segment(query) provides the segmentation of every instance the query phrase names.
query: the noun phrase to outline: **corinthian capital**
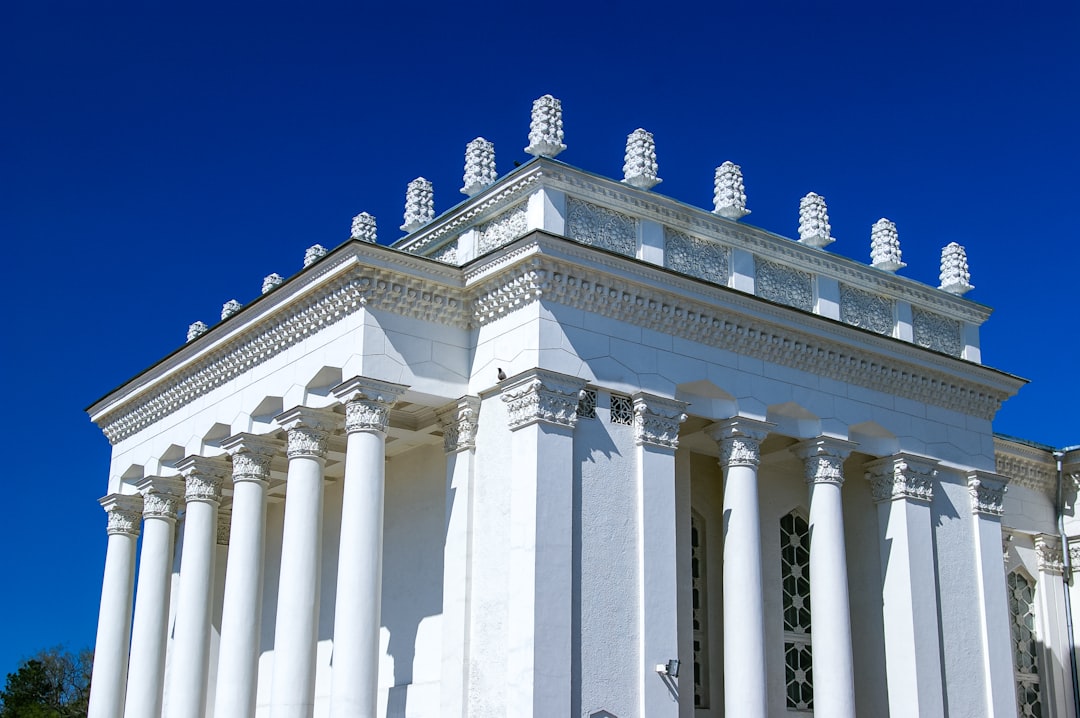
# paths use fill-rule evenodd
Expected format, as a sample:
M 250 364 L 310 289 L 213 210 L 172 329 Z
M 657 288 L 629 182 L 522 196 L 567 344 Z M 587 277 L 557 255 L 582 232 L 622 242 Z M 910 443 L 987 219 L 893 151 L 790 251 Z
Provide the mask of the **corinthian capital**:
M 760 444 L 775 424 L 742 417 L 735 417 L 712 424 L 705 429 L 706 433 L 720 444 L 720 462 L 725 468 L 735 466 L 758 466 L 760 462 Z
M 142 514 L 143 498 L 139 495 L 113 493 L 99 499 L 99 503 L 108 514 L 107 531 L 108 535 L 119 534 L 133 536 L 138 536 Z
M 539 422 L 574 428 L 577 418 L 576 411 L 585 382 L 575 377 L 540 369 L 532 369 L 504 381 L 501 398 L 507 404 L 509 427 L 514 430 Z
M 298 406 L 275 417 L 274 421 L 287 432 L 287 456 L 291 459 L 300 457 L 325 458 L 328 435 L 339 425 L 340 417 L 331 411 Z
M 346 411 L 345 428 L 347 433 L 366 431 L 386 433 L 389 419 L 389 411 L 402 395 L 407 391 L 408 386 L 357 376 L 346 381 L 332 389 L 333 395 L 344 403 Z
M 973 513 L 1001 517 L 1004 513 L 1004 496 L 1007 490 L 1008 477 L 985 471 L 976 470 L 968 473 L 968 485 Z
M 797 444 L 791 448 L 794 454 L 804 461 L 805 473 L 805 479 L 808 484 L 821 483 L 830 483 L 838 485 L 842 485 L 844 481 L 843 470 L 843 463 L 857 444 L 852 442 L 830 437 L 822 436 Z
M 269 481 L 272 459 L 278 452 L 278 446 L 271 440 L 262 436 L 245 433 L 241 433 L 228 438 L 222 443 L 222 447 L 230 454 L 232 462 L 232 479 L 234 483 L 246 481 L 253 481 L 265 483 Z
M 864 466 L 866 479 L 871 482 L 872 496 L 876 503 L 900 499 L 930 502 L 933 496 L 933 480 L 937 472 L 937 462 L 930 458 L 901 453 L 888 457 L 869 462 Z
M 223 457 L 215 457 L 189 456 L 179 462 L 176 467 L 181 471 L 185 481 L 185 498 L 187 502 L 200 501 L 219 503 L 221 499 L 222 487 L 229 474 L 229 466 Z
M 677 448 L 679 427 L 687 418 L 685 412 L 686 402 L 664 398 L 641 392 L 633 394 L 635 438 L 637 444 L 673 449 Z
M 478 428 L 478 419 L 481 403 L 479 397 L 473 396 L 464 396 L 452 404 L 438 411 L 437 416 L 444 433 L 444 449 L 448 454 L 475 448 L 476 433 Z
M 179 509 L 184 500 L 185 484 L 183 480 L 175 477 L 147 477 L 134 484 L 143 496 L 143 518 L 160 518 L 168 520 L 176 520 Z

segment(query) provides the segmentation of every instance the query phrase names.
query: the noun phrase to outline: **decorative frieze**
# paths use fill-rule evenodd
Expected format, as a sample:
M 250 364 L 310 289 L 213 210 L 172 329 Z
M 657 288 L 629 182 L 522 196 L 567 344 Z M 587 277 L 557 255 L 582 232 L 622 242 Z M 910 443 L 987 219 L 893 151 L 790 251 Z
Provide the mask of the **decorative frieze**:
M 972 510 L 975 513 L 998 517 L 1004 515 L 1004 497 L 1007 490 L 1007 477 L 989 472 L 975 470 L 968 475 L 968 486 Z
M 747 200 L 741 167 L 727 160 L 720 166 L 716 168 L 714 178 L 714 208 L 713 213 L 732 220 L 738 220 L 751 213 L 747 208 Z
M 179 462 L 177 466 L 185 480 L 185 499 L 188 503 L 198 501 L 216 503 L 220 502 L 222 495 L 222 489 L 229 472 L 228 464 L 220 457 L 189 456 Z
M 100 499 L 99 503 L 107 514 L 107 525 L 106 530 L 109 535 L 118 534 L 128 535 L 134 537 L 139 535 L 142 517 L 143 497 L 137 494 L 133 495 L 114 493 Z
M 960 296 L 975 288 L 970 283 L 970 273 L 965 248 L 957 243 L 953 242 L 943 248 L 941 254 L 941 261 L 939 278 L 941 283 L 939 288 L 950 293 Z
M 633 217 L 602 207 L 570 197 L 567 200 L 566 232 L 567 236 L 585 244 L 597 247 L 628 256 L 635 256 L 637 248 L 637 221 Z
M 332 392 L 336 398 L 345 404 L 345 428 L 347 433 L 369 431 L 385 434 L 388 426 L 390 409 L 407 390 L 406 386 L 363 377 L 354 377 L 335 387 Z
M 534 156 L 554 157 L 565 150 L 561 102 L 557 99 L 550 95 L 545 95 L 534 101 L 532 109 L 529 136 L 529 144 L 524 151 Z
M 887 297 L 863 291 L 845 284 L 840 284 L 840 317 L 842 322 L 884 335 L 891 335 L 895 325 L 895 303 Z
M 718 243 L 690 235 L 665 226 L 664 231 L 665 240 L 664 263 L 667 268 L 723 286 L 727 285 L 730 274 L 729 249 Z
M 915 500 L 929 503 L 933 497 L 933 482 L 937 472 L 937 461 L 927 458 L 903 453 L 869 462 L 865 466 L 865 478 L 871 483 L 872 497 L 876 503 L 894 500 Z
M 201 321 L 197 321 L 189 325 L 187 333 L 187 342 L 191 342 L 207 332 L 209 328 L 207 324 Z
M 438 249 L 429 254 L 428 258 L 447 264 L 453 265 L 457 264 L 458 249 L 456 240 L 447 243 Z
M 755 264 L 755 295 L 775 302 L 807 311 L 813 311 L 813 278 L 811 274 L 797 269 L 758 258 Z
M 916 345 L 956 357 L 960 357 L 962 352 L 960 323 L 947 317 L 915 307 L 912 308 L 913 340 Z
M 1063 575 L 1065 562 L 1060 540 L 1045 534 L 1037 534 L 1034 539 L 1034 543 L 1038 569 L 1039 573 L 1049 573 L 1055 575 Z
M 1048 494 L 1052 494 L 1056 489 L 1056 464 L 1049 450 L 1042 450 L 995 436 L 994 442 L 995 450 L 995 471 L 1010 478 L 1010 485 L 1017 485 Z
M 138 481 L 135 485 L 142 495 L 143 499 L 143 518 L 160 518 L 168 520 L 176 520 L 183 501 L 185 490 L 185 483 L 178 478 L 148 477 Z
M 624 183 L 647 190 L 663 181 L 657 176 L 658 168 L 654 138 L 652 133 L 638 127 L 627 138 L 624 160 Z
M 585 382 L 574 377 L 535 368 L 503 382 L 502 399 L 507 405 L 509 426 L 513 431 L 537 422 L 541 422 L 573 428 L 577 420 L 576 411 Z
M 818 437 L 795 445 L 792 450 L 804 463 L 804 477 L 807 484 L 827 483 L 842 485 L 844 481 L 843 464 L 856 445 L 852 442 L 830 437 Z
M 685 412 L 686 402 L 664 398 L 638 392 L 633 395 L 635 440 L 637 445 L 647 445 L 662 448 L 674 449 L 678 447 L 679 426 L 688 418 Z
M 272 459 L 279 452 L 276 444 L 263 437 L 255 435 L 242 433 L 229 438 L 221 446 L 230 454 L 232 462 L 232 479 L 234 483 L 245 481 L 269 482 Z
M 508 243 L 526 234 L 528 230 L 527 213 L 527 202 L 521 202 L 498 215 L 478 228 L 478 254 L 483 254 Z
M 243 305 L 238 300 L 232 299 L 223 304 L 221 312 L 221 319 L 224 320 L 236 314 L 243 309 Z
M 449 454 L 474 449 L 478 427 L 478 420 L 481 404 L 479 397 L 473 396 L 464 396 L 449 406 L 444 408 L 438 412 L 437 416 L 443 431 L 445 452 Z
M 494 144 L 482 137 L 478 137 L 469 142 L 466 148 L 463 181 L 464 185 L 460 191 L 470 197 L 474 196 L 495 182 L 497 178 Z
M 406 232 L 412 232 L 430 222 L 434 217 L 433 186 L 430 181 L 422 177 L 418 177 L 410 182 L 407 187 L 404 215 L 404 222 L 400 229 Z
M 775 425 L 770 423 L 741 417 L 734 417 L 711 425 L 705 429 L 706 434 L 718 442 L 720 449 L 720 463 L 722 467 L 744 466 L 757 467 L 760 462 L 760 444 Z
M 872 226 L 871 237 L 871 266 L 889 272 L 894 272 L 906 266 L 901 260 L 901 251 L 895 223 L 882 217 Z
M 276 273 L 273 273 L 264 277 L 262 284 L 261 291 L 262 294 L 266 294 L 272 291 L 284 283 L 284 278 L 280 275 Z
M 350 238 L 371 243 L 377 243 L 377 225 L 376 218 L 372 215 L 366 212 L 361 212 L 352 219 Z
M 812 247 L 823 248 L 836 240 L 830 234 L 831 230 L 825 198 L 815 193 L 811 192 L 800 200 L 799 219 L 799 242 Z
M 328 250 L 320 244 L 315 244 L 305 250 L 303 265 L 306 268 L 313 264 L 320 259 L 328 254 Z

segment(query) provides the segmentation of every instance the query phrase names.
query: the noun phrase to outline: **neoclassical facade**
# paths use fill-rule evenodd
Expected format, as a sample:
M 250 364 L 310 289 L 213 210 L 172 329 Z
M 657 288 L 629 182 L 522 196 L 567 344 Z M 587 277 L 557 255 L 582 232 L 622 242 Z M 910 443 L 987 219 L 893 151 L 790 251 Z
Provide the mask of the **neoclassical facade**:
M 480 137 L 467 145 L 462 204 L 436 217 L 430 181 L 409 183 L 402 240 L 380 246 L 374 216 L 358 214 L 349 240 L 332 250 L 312 246 L 294 276 L 269 275 L 256 301 L 226 303 L 219 324 L 193 324 L 185 345 L 88 408 L 114 448 L 105 507 L 108 540 L 91 700 L 93 718 L 282 718 L 398 716 L 778 717 L 798 713 L 825 716 L 1076 716 L 1071 663 L 1071 552 L 1061 546 L 1080 530 L 1072 515 L 1080 452 L 1061 452 L 994 435 L 991 420 L 1024 380 L 983 365 L 978 333 L 990 310 L 961 296 L 971 288 L 963 247 L 943 248 L 940 288 L 905 279 L 897 227 L 883 218 L 870 229 L 871 265 L 833 254 L 826 201 L 812 192 L 799 205 L 798 240 L 781 237 L 740 222 L 749 211 L 740 168 L 728 161 L 716 169 L 714 207 L 698 209 L 659 194 L 654 138 L 642 129 L 629 135 L 622 181 L 603 178 L 553 159 L 564 149 L 560 102 L 548 95 L 535 102 L 527 150 L 535 159 L 499 177 L 492 144 Z

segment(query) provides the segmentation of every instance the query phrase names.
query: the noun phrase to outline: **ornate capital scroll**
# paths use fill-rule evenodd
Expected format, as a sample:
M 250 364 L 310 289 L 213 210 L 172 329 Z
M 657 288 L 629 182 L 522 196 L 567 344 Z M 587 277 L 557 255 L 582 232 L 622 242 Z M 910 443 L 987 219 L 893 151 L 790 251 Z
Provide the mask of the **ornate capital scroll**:
M 223 485 L 229 474 L 229 467 L 224 458 L 216 457 L 189 456 L 179 462 L 176 467 L 181 471 L 185 481 L 185 501 L 201 501 L 219 503 L 221 499 Z
M 1007 490 L 1008 478 L 999 474 L 978 470 L 968 473 L 968 485 L 973 513 L 999 517 L 1004 514 L 1004 496 Z
M 182 479 L 174 477 L 147 477 L 135 483 L 135 487 L 139 490 L 143 498 L 143 506 L 142 513 L 144 518 L 159 518 L 171 521 L 176 520 L 185 495 L 185 484 Z
M 934 459 L 901 453 L 889 457 L 869 462 L 865 466 L 865 478 L 871 482 L 873 500 L 877 503 L 899 499 L 906 499 L 930 502 L 933 496 L 933 480 L 937 472 L 937 463 Z
M 448 454 L 476 448 L 475 442 L 481 402 L 478 396 L 463 396 L 452 404 L 438 411 L 437 416 L 444 433 L 444 449 Z
M 266 437 L 245 433 L 241 433 L 228 438 L 223 442 L 222 447 L 230 454 L 232 462 L 232 479 L 234 483 L 249 481 L 261 482 L 265 484 L 269 482 L 272 459 L 279 451 L 277 444 Z
M 706 428 L 705 432 L 720 444 L 720 463 L 723 467 L 744 466 L 758 467 L 760 460 L 760 444 L 775 424 L 743 417 L 732 417 L 732 418 L 715 423 Z
M 1044 534 L 1037 534 L 1034 539 L 1037 562 L 1039 572 L 1062 575 L 1064 571 L 1064 557 L 1060 540 L 1054 537 Z
M 675 449 L 678 445 L 678 434 L 680 425 L 686 420 L 687 416 L 685 412 L 686 402 L 664 398 L 641 392 L 633 394 L 635 440 L 637 445 L 648 445 L 663 448 Z
M 143 498 L 139 495 L 113 493 L 99 499 L 99 503 L 108 515 L 107 530 L 108 535 L 121 534 L 135 537 L 139 535 L 142 512 Z
M 357 376 L 346 381 L 332 389 L 332 394 L 344 403 L 346 411 L 345 428 L 347 433 L 366 431 L 385 433 L 389 422 L 389 411 L 408 388 L 403 385 Z
M 339 425 L 340 417 L 331 411 L 298 406 L 275 417 L 275 422 L 287 432 L 287 455 L 289 459 L 301 457 L 325 458 L 327 441 L 331 431 Z
M 806 484 L 829 483 L 840 486 L 844 483 L 843 463 L 855 447 L 855 443 L 836 438 L 822 436 L 795 444 L 792 450 L 804 463 Z
M 541 422 L 573 428 L 577 421 L 576 411 L 585 382 L 575 377 L 539 369 L 531 369 L 503 382 L 502 399 L 507 405 L 510 430 L 516 430 L 536 422 Z

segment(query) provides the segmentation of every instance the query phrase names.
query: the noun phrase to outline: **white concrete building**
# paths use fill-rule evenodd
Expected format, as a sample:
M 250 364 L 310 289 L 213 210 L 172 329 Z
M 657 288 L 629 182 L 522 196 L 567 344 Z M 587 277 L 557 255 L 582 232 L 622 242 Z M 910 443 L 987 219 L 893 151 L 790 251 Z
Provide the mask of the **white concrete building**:
M 642 129 L 630 134 L 623 181 L 603 178 L 552 159 L 564 148 L 559 101 L 545 96 L 534 107 L 528 150 L 536 159 L 499 178 L 492 144 L 479 137 L 468 146 L 462 204 L 436 217 L 430 181 L 410 182 L 402 241 L 377 245 L 374 217 L 356 217 L 351 239 L 331 251 L 313 246 L 297 275 L 267 277 L 259 300 L 225 305 L 220 324 L 193 324 L 186 345 L 89 407 L 114 449 L 106 498 L 108 543 L 91 702 L 93 718 L 429 716 L 772 717 L 811 712 L 820 716 L 1068 716 L 1075 718 L 1067 589 L 1074 561 L 1060 540 L 1080 533 L 1072 515 L 1080 451 L 1064 455 L 992 434 L 995 411 L 1025 382 L 982 364 L 978 333 L 990 310 L 961 297 L 970 287 L 963 247 L 945 248 L 940 289 L 904 279 L 896 225 L 883 219 L 872 228 L 872 267 L 823 250 L 832 241 L 825 200 L 812 193 L 802 201 L 797 242 L 739 223 L 749 210 L 738 165 L 718 166 L 711 212 L 659 195 L 654 138 Z

